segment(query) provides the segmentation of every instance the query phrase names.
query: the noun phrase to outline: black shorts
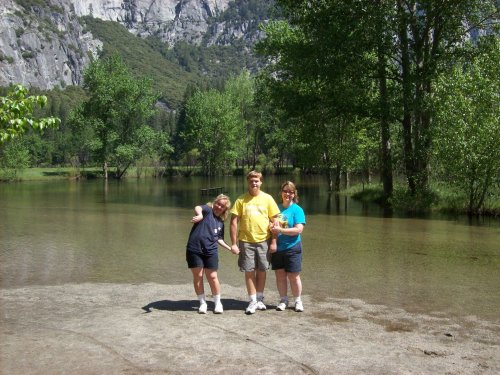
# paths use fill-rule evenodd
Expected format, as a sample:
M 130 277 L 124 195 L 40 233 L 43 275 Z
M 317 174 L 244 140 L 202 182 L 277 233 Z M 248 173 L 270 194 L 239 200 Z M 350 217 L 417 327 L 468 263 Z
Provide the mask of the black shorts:
M 218 256 L 218 252 L 209 255 L 205 254 L 200 254 L 187 251 L 186 254 L 186 260 L 189 268 L 198 268 L 198 267 L 210 269 L 217 270 L 219 261 Z
M 271 254 L 271 258 L 272 270 L 284 269 L 285 272 L 292 273 L 301 272 L 302 256 L 302 247 L 300 242 L 298 244 L 289 249 L 282 251 L 278 251 Z

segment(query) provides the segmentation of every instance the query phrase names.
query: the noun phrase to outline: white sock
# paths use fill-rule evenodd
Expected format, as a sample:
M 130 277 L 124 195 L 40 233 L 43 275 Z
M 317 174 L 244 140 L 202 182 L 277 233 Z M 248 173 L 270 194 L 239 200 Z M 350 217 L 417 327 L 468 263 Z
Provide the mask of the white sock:
M 249 295 L 249 301 L 254 302 L 258 301 L 257 300 L 256 296 L 254 293 L 253 295 Z
M 257 292 L 256 297 L 257 300 L 259 301 L 263 301 L 264 297 L 263 293 L 261 292 Z
M 298 303 L 296 302 L 301 302 L 301 296 L 297 296 L 299 297 L 295 297 L 295 302 Z
M 221 302 L 221 298 L 220 294 L 216 295 L 213 296 L 214 300 L 214 304 L 216 305 Z
M 205 294 L 201 294 L 197 296 L 200 303 L 200 305 L 205 304 L 206 304 Z

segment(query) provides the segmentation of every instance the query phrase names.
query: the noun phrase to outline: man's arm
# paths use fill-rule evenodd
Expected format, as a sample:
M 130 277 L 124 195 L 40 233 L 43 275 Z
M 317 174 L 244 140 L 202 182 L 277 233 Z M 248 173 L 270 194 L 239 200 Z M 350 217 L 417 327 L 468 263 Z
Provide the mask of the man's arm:
M 238 233 L 238 226 L 239 218 L 236 214 L 232 214 L 230 224 L 230 236 L 232 245 L 231 247 L 231 251 L 236 254 L 240 253 L 239 252 L 237 233 Z

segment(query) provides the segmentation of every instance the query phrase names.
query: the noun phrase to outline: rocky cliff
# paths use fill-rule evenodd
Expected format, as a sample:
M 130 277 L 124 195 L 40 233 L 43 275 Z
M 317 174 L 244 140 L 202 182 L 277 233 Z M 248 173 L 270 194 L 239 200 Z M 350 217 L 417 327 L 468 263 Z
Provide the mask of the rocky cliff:
M 0 86 L 7 86 L 12 83 L 20 83 L 26 86 L 47 89 L 69 85 L 75 85 L 81 82 L 83 69 L 91 60 L 91 56 L 96 57 L 101 43 L 92 37 L 91 33 L 85 33 L 74 13 L 66 12 L 62 8 L 52 7 L 33 7 L 28 11 L 13 0 L 0 0 L 2 6 L 0 10 Z
M 81 84 L 83 70 L 93 58 L 97 57 L 102 43 L 83 27 L 79 17 L 90 16 L 104 20 L 119 22 L 132 33 L 140 37 L 155 36 L 171 47 L 180 40 L 197 45 L 228 45 L 239 39 L 245 39 L 245 45 L 251 46 L 260 36 L 259 31 L 248 32 L 251 21 L 235 22 L 220 19 L 220 15 L 225 11 L 234 0 L 0 0 L 0 86 L 6 86 L 12 83 L 18 83 L 43 89 Z

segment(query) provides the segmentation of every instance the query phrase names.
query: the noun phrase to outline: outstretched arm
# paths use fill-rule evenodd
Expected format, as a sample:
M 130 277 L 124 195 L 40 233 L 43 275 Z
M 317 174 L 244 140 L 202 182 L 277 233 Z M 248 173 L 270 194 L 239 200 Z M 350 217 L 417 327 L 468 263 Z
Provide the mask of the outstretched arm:
M 227 250 L 231 251 L 231 247 L 222 239 L 220 239 L 217 241 L 219 245 Z

